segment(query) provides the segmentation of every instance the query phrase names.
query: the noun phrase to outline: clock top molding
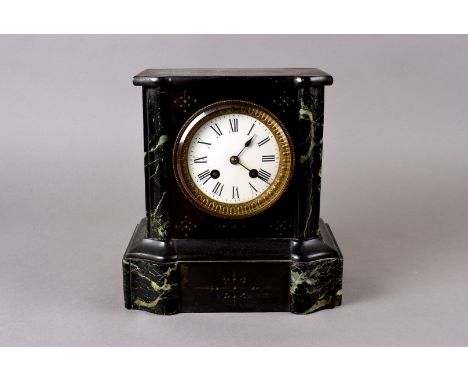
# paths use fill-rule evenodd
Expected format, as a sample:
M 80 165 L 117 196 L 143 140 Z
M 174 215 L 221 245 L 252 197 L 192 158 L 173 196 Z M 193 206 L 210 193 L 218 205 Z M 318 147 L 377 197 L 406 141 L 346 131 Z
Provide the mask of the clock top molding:
M 312 68 L 235 68 L 231 69 L 211 68 L 181 68 L 177 69 L 147 69 L 133 77 L 133 84 L 139 86 L 152 86 L 163 81 L 182 81 L 187 78 L 200 78 L 205 80 L 211 78 L 229 77 L 246 78 L 252 77 L 269 79 L 277 77 L 284 79 L 291 79 L 296 84 L 306 83 L 311 85 L 322 86 L 331 85 L 333 82 L 333 77 L 320 69 Z

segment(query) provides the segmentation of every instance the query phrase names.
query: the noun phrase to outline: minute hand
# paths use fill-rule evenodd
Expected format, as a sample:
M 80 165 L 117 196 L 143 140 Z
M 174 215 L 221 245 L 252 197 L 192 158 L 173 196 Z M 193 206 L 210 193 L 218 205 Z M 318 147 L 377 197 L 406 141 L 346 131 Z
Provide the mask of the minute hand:
M 250 172 L 251 170 L 245 166 L 240 162 L 237 163 L 240 165 Z

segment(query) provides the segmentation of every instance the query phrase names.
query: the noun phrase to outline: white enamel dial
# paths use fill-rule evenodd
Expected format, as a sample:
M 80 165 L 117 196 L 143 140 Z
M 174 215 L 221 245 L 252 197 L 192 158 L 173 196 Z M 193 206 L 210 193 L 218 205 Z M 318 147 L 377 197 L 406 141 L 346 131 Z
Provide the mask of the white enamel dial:
M 267 190 L 277 175 L 279 164 L 279 147 L 270 129 L 255 117 L 243 114 L 230 113 L 218 116 L 205 122 L 193 136 L 188 148 L 188 169 L 193 181 L 202 192 L 209 197 L 220 202 L 232 204 L 247 202 L 254 199 Z

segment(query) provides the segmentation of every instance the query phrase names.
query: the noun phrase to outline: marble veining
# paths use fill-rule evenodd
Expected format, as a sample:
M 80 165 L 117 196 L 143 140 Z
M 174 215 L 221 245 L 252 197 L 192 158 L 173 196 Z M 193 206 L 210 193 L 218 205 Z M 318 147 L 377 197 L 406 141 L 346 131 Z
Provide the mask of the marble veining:
M 150 211 L 150 222 L 151 226 L 152 238 L 157 239 L 163 239 L 168 237 L 168 233 L 170 224 L 168 214 L 161 210 L 161 206 L 162 206 L 166 196 L 166 191 L 164 191 L 160 197 L 158 203 L 155 208 Z
M 290 295 L 291 307 L 291 312 L 301 314 L 308 314 L 324 308 L 331 308 L 341 303 L 341 296 L 342 259 L 323 259 L 318 261 L 293 263 L 291 267 Z M 339 300 L 335 297 L 340 296 Z
M 130 298 L 131 308 L 138 309 L 160 314 L 173 314 L 177 313 L 177 292 L 178 288 L 177 275 L 177 263 L 154 263 L 142 260 L 133 260 L 127 261 L 129 269 L 131 283 L 130 288 Z
M 147 188 L 147 212 L 149 237 L 158 240 L 165 240 L 169 237 L 170 225 L 169 200 L 170 184 L 169 175 L 172 164 L 171 159 L 171 153 L 170 136 L 162 113 L 167 91 L 163 88 L 157 87 L 155 88 L 147 89 L 146 124 L 147 143 L 145 149 L 145 165 Z
M 317 87 L 306 87 L 299 89 L 298 93 L 299 109 L 298 115 L 299 143 L 297 148 L 299 163 L 298 169 L 299 177 L 303 179 L 302 190 L 299 197 L 300 205 L 300 209 L 303 214 L 299 221 L 300 237 L 306 239 L 319 236 L 320 232 L 318 227 L 321 185 L 321 170 L 323 138 L 323 88 Z
M 161 161 L 159 156 L 155 156 L 152 161 L 149 162 L 145 164 L 145 168 L 152 165 L 156 165 L 152 172 L 150 176 L 150 179 L 154 179 L 155 183 L 159 186 L 160 186 L 159 181 L 160 164 Z M 166 143 L 167 143 L 169 139 L 168 135 L 161 135 L 157 141 L 156 145 L 150 148 L 149 152 L 145 152 L 145 156 L 153 153 L 159 149 Z
M 306 142 L 308 146 L 308 149 L 306 153 L 300 156 L 300 163 L 302 164 L 310 159 L 313 149 L 316 144 L 314 137 L 315 135 L 315 124 L 313 112 L 309 111 L 305 105 L 301 105 L 301 107 L 299 110 L 299 120 L 306 120 L 310 124 L 310 128 L 309 133 L 306 139 Z

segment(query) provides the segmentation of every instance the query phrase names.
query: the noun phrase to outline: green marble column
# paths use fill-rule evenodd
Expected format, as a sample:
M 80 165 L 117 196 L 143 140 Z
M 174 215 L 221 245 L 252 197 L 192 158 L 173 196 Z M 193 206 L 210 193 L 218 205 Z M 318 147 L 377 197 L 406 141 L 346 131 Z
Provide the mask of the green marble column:
M 291 266 L 290 297 L 290 308 L 292 313 L 301 314 L 309 314 L 325 308 L 332 308 L 341 304 L 342 286 L 342 269 L 343 263 L 341 259 L 323 259 L 319 260 L 306 262 L 293 262 Z
M 177 262 L 169 263 L 156 263 L 138 259 L 128 259 L 124 258 L 123 262 L 124 280 L 124 291 L 127 309 L 136 309 L 163 315 L 169 315 L 178 313 L 178 292 L 177 269 Z
M 169 175 L 172 170 L 171 151 L 171 139 L 166 114 L 168 109 L 167 105 L 168 99 L 167 90 L 164 83 L 156 87 L 143 88 L 144 109 L 145 121 L 144 125 L 145 145 L 146 199 L 147 216 L 149 237 L 158 240 L 165 240 L 169 238 L 170 234 L 169 230 L 170 226 L 169 200 L 170 194 L 170 182 Z
M 298 193 L 298 237 L 301 239 L 308 239 L 319 236 L 319 222 L 321 179 L 323 124 L 324 96 L 324 88 L 304 84 L 299 87 L 298 92 L 298 102 L 299 106 L 298 115 L 297 135 L 299 144 L 296 145 L 296 156 L 297 160 L 296 171 L 301 183 Z

